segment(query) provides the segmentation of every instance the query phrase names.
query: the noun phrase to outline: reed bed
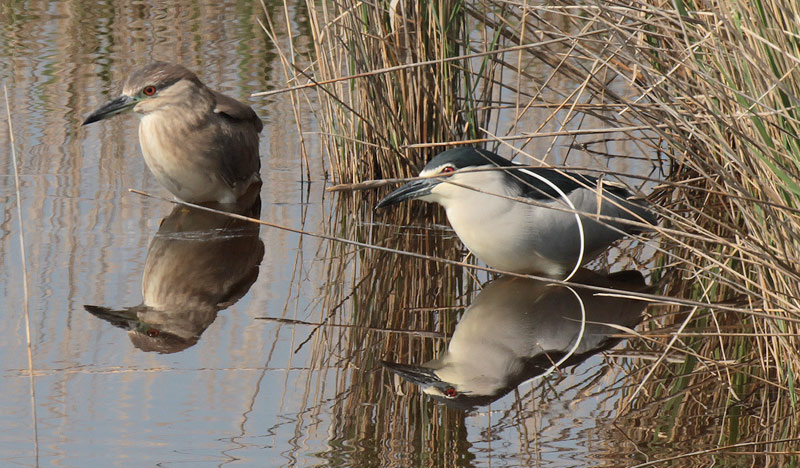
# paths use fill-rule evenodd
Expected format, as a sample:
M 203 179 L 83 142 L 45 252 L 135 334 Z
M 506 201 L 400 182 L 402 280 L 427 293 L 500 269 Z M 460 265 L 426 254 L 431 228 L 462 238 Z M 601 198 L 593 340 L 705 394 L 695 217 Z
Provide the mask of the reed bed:
M 779 466 L 797 462 L 800 428 L 797 416 L 797 382 L 800 371 L 800 258 L 800 137 L 800 6 L 778 0 L 748 2 L 674 1 L 560 2 L 538 3 L 485 0 L 466 3 L 443 0 L 430 2 L 308 2 L 313 57 L 308 70 L 286 64 L 290 84 L 315 101 L 330 173 L 336 183 L 410 176 L 445 144 L 476 144 L 541 163 L 558 166 L 576 160 L 575 152 L 586 154 L 592 168 L 620 177 L 635 188 L 646 188 L 661 217 L 655 257 L 631 259 L 630 265 L 644 266 L 664 296 L 692 300 L 694 306 L 656 305 L 623 355 L 608 358 L 619 375 L 618 437 L 609 437 L 608 444 L 641 455 L 641 467 L 676 459 L 688 466 L 705 463 L 710 455 L 727 462 Z M 446 309 L 418 312 L 431 304 L 446 306 L 464 303 L 479 283 L 471 271 L 335 244 L 324 254 L 331 258 L 325 308 L 365 328 L 335 332 L 320 347 L 320 362 L 334 363 L 333 355 L 362 371 L 338 376 L 343 424 L 349 411 L 372 411 L 377 427 L 342 428 L 399 440 L 409 439 L 406 421 L 425 419 L 435 425 L 417 430 L 452 433 L 452 439 L 416 434 L 413 439 L 458 445 L 464 438 L 461 416 L 434 405 L 404 406 L 390 393 L 387 378 L 364 348 L 380 347 L 386 356 L 430 358 L 454 327 L 456 314 Z M 462 257 L 458 242 L 424 226 L 444 221 L 437 208 L 415 206 L 391 216 L 373 217 L 374 193 L 356 193 L 340 197 L 330 215 L 337 236 L 450 258 Z M 425 452 L 447 454 L 431 466 L 457 464 L 457 447 Z M 599 260 L 597 265 L 615 268 L 611 257 Z
M 474 133 L 487 121 L 489 113 L 480 109 L 480 103 L 490 99 L 479 88 L 487 89 L 486 80 L 491 80 L 492 70 L 488 69 L 484 79 L 475 79 L 483 74 L 471 72 L 468 59 L 446 61 L 470 53 L 465 47 L 468 34 L 467 15 L 460 1 L 440 1 L 435 3 L 411 2 L 406 6 L 388 10 L 376 4 L 354 3 L 308 4 L 315 55 L 313 81 L 322 82 L 363 73 L 368 75 L 354 81 L 344 80 L 319 87 L 319 116 L 332 174 L 343 182 L 407 174 L 428 158 L 429 154 L 403 147 L 412 142 L 459 140 Z M 436 62 L 437 66 L 417 66 L 417 62 Z M 393 68 L 392 73 L 371 73 L 379 69 Z M 476 98 L 465 101 L 465 95 Z

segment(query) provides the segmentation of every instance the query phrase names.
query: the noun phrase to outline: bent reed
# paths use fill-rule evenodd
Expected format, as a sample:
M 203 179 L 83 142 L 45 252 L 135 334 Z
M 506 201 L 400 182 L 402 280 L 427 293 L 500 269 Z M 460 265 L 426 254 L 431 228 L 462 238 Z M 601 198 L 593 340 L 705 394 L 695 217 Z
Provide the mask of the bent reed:
M 521 162 L 560 165 L 588 153 L 590 165 L 649 193 L 661 219 L 657 254 L 645 264 L 664 296 L 692 299 L 706 306 L 656 305 L 622 357 L 610 359 L 623 376 L 617 418 L 626 435 L 618 443 L 647 454 L 650 461 L 678 456 L 693 460 L 711 452 L 722 457 L 752 457 L 761 466 L 795 464 L 800 426 L 797 415 L 797 386 L 800 367 L 800 11 L 799 4 L 777 0 L 746 2 L 724 1 L 510 2 L 504 0 L 400 2 L 307 2 L 312 59 L 307 70 L 294 65 L 293 55 L 284 59 L 289 86 L 312 85 L 292 92 L 313 101 L 331 177 L 338 183 L 410 176 L 441 150 L 468 143 L 516 156 Z M 365 228 L 376 194 L 355 193 L 340 198 L 341 211 L 331 216 L 356 239 L 383 244 L 394 239 L 385 226 Z M 360 306 L 388 306 L 378 296 L 389 294 L 393 305 L 419 301 L 418 279 L 398 281 L 398 271 Z M 359 271 L 337 295 L 343 301 L 363 284 L 373 261 L 386 262 L 384 255 L 361 253 Z M 465 292 L 461 279 L 445 279 L 434 294 Z M 403 248 L 431 247 L 427 233 Z M 389 350 L 408 352 L 408 340 L 384 345 Z M 362 384 L 379 389 L 383 378 L 372 374 Z M 410 325 L 386 312 L 390 329 Z M 417 207 L 395 222 L 405 224 L 426 207 Z M 417 265 L 417 272 L 425 279 L 431 268 Z M 453 244 L 434 246 L 452 255 Z M 378 393 L 354 392 L 366 399 Z M 350 357 L 359 365 L 355 346 Z M 642 418 L 655 427 L 640 427 Z

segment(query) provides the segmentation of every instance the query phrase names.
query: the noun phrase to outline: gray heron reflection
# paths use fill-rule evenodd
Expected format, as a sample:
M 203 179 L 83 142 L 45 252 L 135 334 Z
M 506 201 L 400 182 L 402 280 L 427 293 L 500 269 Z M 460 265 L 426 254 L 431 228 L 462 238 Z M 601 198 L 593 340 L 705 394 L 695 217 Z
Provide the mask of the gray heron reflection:
M 384 361 L 383 365 L 393 373 L 418 386 L 424 393 L 450 406 L 466 410 L 486 405 L 502 397 L 524 382 L 548 372 L 555 367 L 562 368 L 578 364 L 589 357 L 618 343 L 620 330 L 605 324 L 634 327 L 640 320 L 647 302 L 623 296 L 627 292 L 643 292 L 649 290 L 640 272 L 630 271 L 604 276 L 581 269 L 572 282 L 618 290 L 619 296 L 599 295 L 596 291 L 576 286 L 570 287 L 512 276 L 501 277 L 487 284 L 463 314 L 446 349 L 438 358 L 416 365 Z

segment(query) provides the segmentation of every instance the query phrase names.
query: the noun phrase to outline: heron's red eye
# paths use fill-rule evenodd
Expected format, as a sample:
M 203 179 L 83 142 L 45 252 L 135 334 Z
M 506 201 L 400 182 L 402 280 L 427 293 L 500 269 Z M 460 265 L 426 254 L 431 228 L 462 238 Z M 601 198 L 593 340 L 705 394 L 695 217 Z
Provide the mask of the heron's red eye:
M 453 398 L 457 396 L 459 394 L 458 393 L 453 387 L 449 387 L 445 390 L 444 394 L 448 397 Z
M 442 174 L 449 174 L 454 172 L 455 170 L 455 168 L 451 166 L 445 166 L 441 171 Z
M 146 332 L 147 336 L 152 337 L 157 337 L 159 334 L 159 330 L 152 328 L 153 329 L 148 329 Z
M 143 88 L 143 94 L 147 96 L 151 96 L 155 94 L 156 92 L 156 87 L 154 86 L 147 86 Z

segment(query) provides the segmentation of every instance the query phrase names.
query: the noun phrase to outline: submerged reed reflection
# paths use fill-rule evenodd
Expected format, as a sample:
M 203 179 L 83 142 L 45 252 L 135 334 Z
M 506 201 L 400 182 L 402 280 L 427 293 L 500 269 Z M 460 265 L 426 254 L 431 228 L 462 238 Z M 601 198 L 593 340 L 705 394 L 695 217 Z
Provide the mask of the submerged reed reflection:
M 142 280 L 142 305 L 118 309 L 89 305 L 83 306 L 91 314 L 127 331 L 133 345 L 144 352 L 175 353 L 193 346 L 216 318 L 218 312 L 234 304 L 246 294 L 258 276 L 259 267 L 264 255 L 264 246 L 259 236 L 259 225 L 222 215 L 176 205 L 170 214 L 162 220 L 158 231 L 150 242 Z M 247 209 L 239 213 L 251 217 L 260 217 L 260 198 Z
M 502 397 L 522 383 L 547 372 L 556 365 L 560 368 L 579 364 L 591 356 L 617 344 L 619 330 L 609 325 L 632 327 L 640 321 L 646 302 L 626 297 L 599 295 L 591 289 L 563 286 L 519 277 L 505 276 L 488 283 L 467 309 L 458 324 L 446 350 L 437 358 L 416 366 L 383 361 L 383 365 L 392 372 L 420 387 L 423 392 L 451 407 L 467 410 L 488 404 Z M 641 274 L 634 270 L 605 276 L 583 269 L 575 277 L 573 282 L 630 292 L 642 292 L 648 289 Z M 582 331 L 582 318 L 586 327 Z

